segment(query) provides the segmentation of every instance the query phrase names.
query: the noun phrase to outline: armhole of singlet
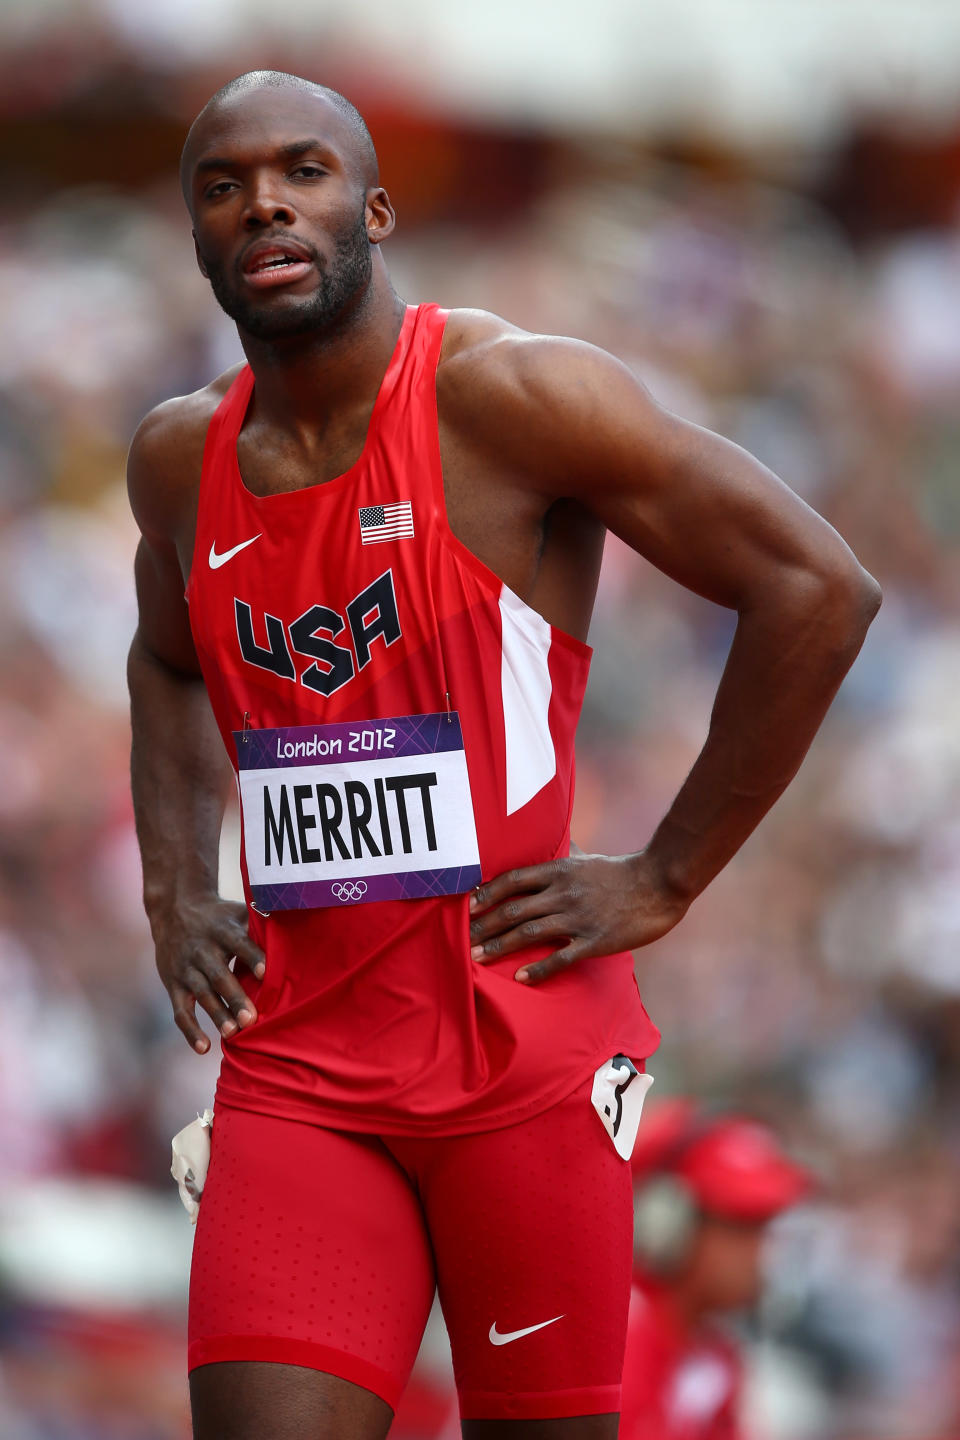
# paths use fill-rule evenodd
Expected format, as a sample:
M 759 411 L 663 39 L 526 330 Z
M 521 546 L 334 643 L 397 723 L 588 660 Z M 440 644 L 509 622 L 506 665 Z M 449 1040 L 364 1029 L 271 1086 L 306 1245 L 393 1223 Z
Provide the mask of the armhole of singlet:
M 195 577 L 201 533 L 201 523 L 207 503 L 207 496 L 212 484 L 211 473 L 215 467 L 218 447 L 224 438 L 224 432 L 238 409 L 242 417 L 247 408 L 253 381 L 249 365 L 244 365 L 233 380 L 217 406 L 208 423 L 204 444 L 201 472 L 198 490 L 196 524 L 190 571 L 184 593 L 188 604 Z M 234 434 L 233 443 L 237 440 Z
M 504 594 L 511 595 L 518 605 L 549 626 L 554 640 L 578 656 L 590 659 L 594 653 L 590 645 L 550 622 L 519 596 L 457 537 L 450 524 L 447 512 L 439 434 L 439 409 L 437 395 L 437 373 L 449 311 L 437 307 L 432 318 L 437 322 L 427 350 L 423 388 L 424 404 L 431 422 L 428 459 L 437 528 L 442 541 L 454 555 L 498 600 Z

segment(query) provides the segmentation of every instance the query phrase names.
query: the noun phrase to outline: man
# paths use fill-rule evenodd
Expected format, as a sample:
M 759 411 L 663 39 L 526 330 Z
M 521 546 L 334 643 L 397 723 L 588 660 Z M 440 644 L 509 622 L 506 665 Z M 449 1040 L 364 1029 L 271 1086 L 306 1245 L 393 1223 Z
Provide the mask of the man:
M 134 795 L 157 965 L 185 1038 L 203 1052 L 198 1000 L 225 1041 L 191 1277 L 189 1360 L 195 1433 L 200 1438 L 333 1436 L 365 1440 L 386 1434 L 437 1285 L 451 1338 L 465 1436 L 591 1440 L 615 1435 L 629 1284 L 632 1209 L 628 1156 L 657 1034 L 639 1001 L 629 950 L 666 934 L 746 838 L 794 774 L 878 606 L 878 590 L 833 530 L 739 448 L 661 411 L 621 363 L 584 343 L 525 334 L 490 314 L 403 305 L 391 287 L 380 249 L 395 225 L 365 124 L 344 97 L 287 74 L 252 72 L 215 95 L 190 129 L 181 169 L 201 269 L 237 326 L 249 364 L 148 415 L 130 450 L 130 496 L 143 536 L 136 563 L 141 623 L 130 654 Z M 632 856 L 570 855 L 573 737 L 588 666 L 587 633 L 606 526 L 681 582 L 740 613 L 704 751 L 652 840 Z M 240 780 L 247 908 L 216 896 L 218 830 L 230 772 L 224 745 Z
M 684 1099 L 662 1105 L 647 1120 L 632 1159 L 635 1182 L 635 1283 L 631 1303 L 623 1377 L 620 1440 L 737 1440 L 741 1436 L 742 1364 L 738 1347 L 715 1320 L 756 1305 L 762 1290 L 762 1249 L 770 1221 L 811 1193 L 814 1177 L 784 1154 L 771 1130 L 737 1114 L 710 1115 Z

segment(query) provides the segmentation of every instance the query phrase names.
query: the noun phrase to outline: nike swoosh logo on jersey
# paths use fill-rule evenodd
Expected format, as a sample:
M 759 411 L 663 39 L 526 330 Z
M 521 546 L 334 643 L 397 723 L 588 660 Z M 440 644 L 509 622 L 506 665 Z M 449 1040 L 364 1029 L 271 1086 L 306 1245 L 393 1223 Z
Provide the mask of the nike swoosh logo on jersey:
M 555 1323 L 565 1317 L 561 1315 L 544 1322 L 508 1333 L 498 1333 L 495 1322 L 490 1326 L 489 1337 L 490 1343 L 495 1346 L 500 1346 L 508 1344 L 516 1340 Z
M 218 555 L 215 548 L 215 542 L 211 544 L 209 555 L 209 565 L 211 569 L 217 569 L 261 537 L 262 532 Z

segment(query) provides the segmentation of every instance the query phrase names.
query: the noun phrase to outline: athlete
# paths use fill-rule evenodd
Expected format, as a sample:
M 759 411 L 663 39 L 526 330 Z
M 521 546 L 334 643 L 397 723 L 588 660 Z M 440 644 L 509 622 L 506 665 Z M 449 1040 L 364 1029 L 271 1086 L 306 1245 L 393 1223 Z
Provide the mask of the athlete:
M 616 1433 L 630 1277 L 632 1207 L 629 1153 L 658 1033 L 640 1003 L 629 951 L 665 935 L 744 841 L 793 776 L 879 604 L 878 588 L 832 529 L 743 450 L 660 409 L 620 362 L 585 343 L 527 334 L 491 314 L 406 304 L 393 291 L 380 249 L 396 222 L 365 123 L 342 95 L 288 74 L 255 71 L 228 84 L 202 110 L 184 144 L 182 178 L 201 270 L 238 329 L 248 363 L 149 414 L 132 443 L 128 485 L 142 537 L 136 567 L 141 622 L 130 653 L 135 808 L 158 968 L 182 1033 L 197 1051 L 209 1048 L 194 1011 L 198 1001 L 220 1031 L 223 1055 L 191 1273 L 188 1356 L 195 1435 L 202 1440 L 374 1440 L 387 1431 L 437 1288 L 450 1334 L 464 1436 L 611 1440 Z M 630 856 L 571 854 L 573 739 L 591 652 L 585 643 L 607 527 L 668 574 L 740 616 L 703 751 L 655 835 Z M 231 775 L 240 786 L 246 906 L 217 896 L 218 831 Z

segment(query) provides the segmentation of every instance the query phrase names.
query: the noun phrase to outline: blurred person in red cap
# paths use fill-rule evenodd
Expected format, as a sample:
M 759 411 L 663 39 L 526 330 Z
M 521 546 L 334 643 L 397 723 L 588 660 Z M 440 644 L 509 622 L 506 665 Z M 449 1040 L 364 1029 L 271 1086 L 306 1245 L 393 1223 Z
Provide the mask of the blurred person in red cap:
M 396 222 L 366 123 L 344 96 L 297 76 L 261 70 L 230 81 L 206 106 L 188 133 L 180 169 L 200 269 L 237 328 L 248 362 L 150 413 L 131 445 L 128 488 L 142 535 L 136 566 L 140 623 L 130 654 L 134 799 L 157 966 L 188 1044 L 207 1050 L 195 1005 L 205 1008 L 224 1043 L 212 1125 L 199 1121 L 210 1164 L 184 1163 L 181 1181 L 199 1215 L 191 1272 L 188 1357 L 196 1439 L 381 1440 L 404 1386 L 436 1290 L 448 1325 L 465 1436 L 611 1440 L 617 1429 L 631 1249 L 630 1151 L 658 1032 L 640 1003 L 631 952 L 670 931 L 790 783 L 879 605 L 879 589 L 832 528 L 744 450 L 663 410 L 616 358 L 576 340 L 527 334 L 493 314 L 406 302 L 394 291 L 382 253 Z M 739 614 L 703 751 L 656 831 L 628 855 L 585 855 L 570 844 L 574 739 L 591 653 L 586 643 L 607 527 L 685 586 Z M 228 904 L 216 891 L 223 798 L 235 780 L 241 796 L 245 905 Z
M 769 1221 L 812 1192 L 813 1176 L 786 1156 L 771 1129 L 743 1116 L 710 1112 L 685 1099 L 661 1103 L 644 1123 L 632 1158 L 635 1192 L 634 1275 L 623 1376 L 620 1440 L 739 1440 L 742 1361 L 733 1338 L 715 1323 L 717 1318 L 751 1308 L 760 1299 L 762 1249 Z

